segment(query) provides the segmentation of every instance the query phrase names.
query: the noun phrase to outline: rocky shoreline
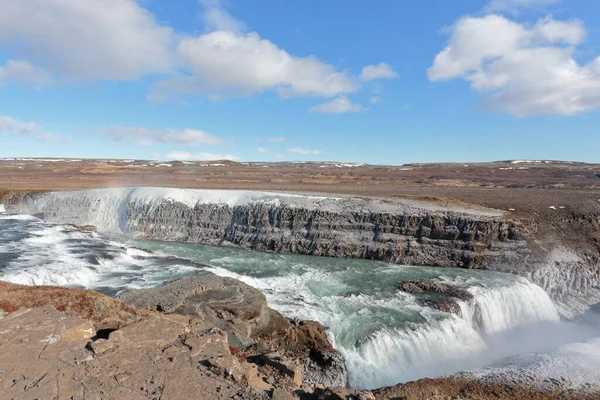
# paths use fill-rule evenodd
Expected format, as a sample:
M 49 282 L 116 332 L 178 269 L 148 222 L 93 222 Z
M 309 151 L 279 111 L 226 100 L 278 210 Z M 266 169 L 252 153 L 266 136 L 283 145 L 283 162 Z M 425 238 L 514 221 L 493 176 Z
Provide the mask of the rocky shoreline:
M 129 292 L 118 300 L 90 291 L 49 287 L 28 287 L 0 282 L 0 364 L 4 366 L 0 374 L 0 386 L 7 399 L 96 399 L 117 398 L 140 399 L 263 399 L 292 400 L 444 399 L 448 398 L 465 399 L 591 399 L 595 397 L 561 388 L 545 391 L 533 386 L 501 384 L 462 376 L 425 380 L 372 391 L 358 391 L 345 388 L 347 374 L 343 357 L 332 348 L 321 324 L 309 321 L 289 321 L 267 306 L 261 293 L 239 281 L 208 275 L 173 280 L 159 288 Z

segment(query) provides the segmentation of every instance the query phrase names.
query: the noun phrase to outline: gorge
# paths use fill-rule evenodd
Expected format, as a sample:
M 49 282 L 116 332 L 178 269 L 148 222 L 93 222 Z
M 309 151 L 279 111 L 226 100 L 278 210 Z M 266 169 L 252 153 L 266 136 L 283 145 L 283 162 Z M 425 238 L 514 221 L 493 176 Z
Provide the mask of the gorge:
M 15 194 L 4 199 L 8 211 L 23 213 L 6 218 L 32 225 L 30 232 L 20 243 L 25 246 L 47 244 L 49 249 L 61 248 L 61 264 L 23 267 L 23 257 L 16 257 L 1 273 L 3 280 L 28 284 L 52 284 L 88 287 L 113 295 L 134 288 L 153 287 L 167 279 L 207 272 L 238 279 L 265 292 L 270 306 L 291 318 L 317 320 L 327 326 L 330 341 L 346 358 L 352 387 L 372 389 L 429 376 L 434 377 L 490 365 L 504 358 L 594 339 L 596 323 L 585 310 L 598 301 L 597 272 L 582 245 L 549 234 L 537 235 L 538 227 L 502 211 L 413 200 L 384 200 L 335 195 L 309 195 L 290 193 L 138 188 L 123 188 L 37 194 Z M 472 300 L 457 301 L 460 311 L 454 314 L 426 306 L 441 294 L 404 294 L 394 287 L 401 281 L 436 278 L 472 294 Z M 64 224 L 93 227 L 101 233 L 83 232 Z M 572 388 L 581 386 L 576 377 L 564 377 Z M 22 214 L 32 214 L 49 222 L 43 222 Z M 553 374 L 566 374 L 564 367 Z M 553 251 L 541 251 L 551 244 Z

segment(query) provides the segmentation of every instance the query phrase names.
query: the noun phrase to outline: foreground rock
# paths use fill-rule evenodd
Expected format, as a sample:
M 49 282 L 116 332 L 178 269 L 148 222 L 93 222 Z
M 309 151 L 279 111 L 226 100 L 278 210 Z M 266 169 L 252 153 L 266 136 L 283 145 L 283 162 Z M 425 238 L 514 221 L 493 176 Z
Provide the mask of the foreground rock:
M 329 343 L 323 326 L 313 321 L 290 321 L 274 310 L 268 307 L 265 296 L 258 290 L 235 279 L 219 277 L 214 275 L 201 275 L 172 281 L 159 288 L 132 291 L 121 297 L 123 301 L 137 308 L 153 310 L 169 314 L 176 314 L 191 317 L 191 324 L 199 329 L 207 329 L 217 327 L 227 332 L 229 343 L 242 351 L 244 355 L 258 364 L 271 366 L 291 377 L 299 384 L 331 386 L 346 386 L 348 378 L 344 359 Z
M 76 317 L 67 316 L 50 306 L 15 311 L 0 321 L 0 363 L 2 370 L 0 377 L 1 398 L 15 399 L 194 399 L 201 395 L 203 399 L 267 399 L 272 386 L 262 380 L 259 371 L 248 363 L 242 363 L 229 352 L 226 335 L 221 331 L 200 332 L 192 330 L 188 325 L 159 316 L 150 316 L 112 333 L 108 339 L 97 339 L 91 321 Z

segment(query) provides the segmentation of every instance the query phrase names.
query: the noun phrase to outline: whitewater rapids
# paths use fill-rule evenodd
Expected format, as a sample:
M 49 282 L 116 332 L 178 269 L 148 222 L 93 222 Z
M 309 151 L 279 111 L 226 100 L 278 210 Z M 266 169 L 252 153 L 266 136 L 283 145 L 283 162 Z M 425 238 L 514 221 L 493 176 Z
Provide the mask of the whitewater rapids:
M 487 371 L 507 356 L 522 357 L 502 370 L 516 372 L 518 367 L 543 355 L 550 355 L 561 360 L 568 360 L 579 342 L 597 348 L 598 323 L 562 322 L 555 305 L 541 288 L 518 276 L 482 271 L 399 266 L 364 260 L 352 260 L 260 253 L 225 247 L 217 248 L 194 244 L 140 241 L 80 231 L 68 225 L 49 223 L 27 215 L 7 213 L 0 207 L 0 279 L 16 283 L 35 285 L 47 284 L 89 288 L 112 294 L 133 288 L 153 287 L 167 279 L 207 272 L 236 278 L 262 290 L 266 295 L 270 305 L 288 317 L 317 320 L 327 326 L 331 342 L 347 359 L 352 387 L 374 388 L 427 377 L 435 377 L 475 368 Z M 461 311 L 457 316 L 420 305 L 421 296 L 402 293 L 395 289 L 395 284 L 403 280 L 437 278 L 474 294 L 474 301 L 459 303 Z M 95 208 L 89 203 L 80 209 L 66 210 L 49 201 L 45 206 L 53 219 L 82 225 L 91 224 L 106 232 L 127 233 L 127 215 L 118 209 L 123 200 L 112 202 L 108 199 Z M 555 361 L 554 370 L 543 373 L 569 377 L 568 363 Z M 152 203 L 154 192 L 136 192 L 135 201 Z M 225 199 L 237 205 L 248 198 Z M 578 371 L 578 376 L 588 376 L 595 371 Z M 263 201 L 280 201 L 278 196 L 267 199 L 261 194 Z

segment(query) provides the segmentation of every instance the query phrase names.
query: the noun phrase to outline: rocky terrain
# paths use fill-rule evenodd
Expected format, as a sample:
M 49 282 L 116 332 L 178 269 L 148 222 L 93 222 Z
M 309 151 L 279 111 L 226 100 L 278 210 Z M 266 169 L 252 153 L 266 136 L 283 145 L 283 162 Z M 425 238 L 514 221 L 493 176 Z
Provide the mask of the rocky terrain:
M 510 385 L 485 382 L 458 376 L 433 380 L 429 379 L 374 391 L 358 391 L 342 388 L 346 378 L 343 361 L 328 342 L 322 326 L 315 322 L 289 321 L 268 307 L 261 293 L 239 281 L 208 275 L 169 282 L 160 288 L 129 292 L 119 300 L 88 291 L 47 287 L 31 287 L 0 283 L 0 384 L 3 398 L 12 399 L 252 399 L 303 400 L 438 399 L 591 399 L 596 397 L 558 388 L 552 391 L 544 391 L 525 385 Z
M 343 358 L 331 346 L 321 325 L 311 321 L 290 321 L 268 307 L 262 293 L 236 280 L 209 275 L 171 281 L 161 288 L 129 292 L 120 301 L 89 291 L 44 287 L 30 287 L 1 283 L 0 294 L 0 354 L 2 398 L 29 399 L 102 399 L 113 398 L 168 399 L 201 398 L 284 399 L 312 396 L 315 386 L 346 386 L 347 374 Z

